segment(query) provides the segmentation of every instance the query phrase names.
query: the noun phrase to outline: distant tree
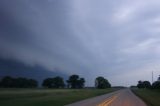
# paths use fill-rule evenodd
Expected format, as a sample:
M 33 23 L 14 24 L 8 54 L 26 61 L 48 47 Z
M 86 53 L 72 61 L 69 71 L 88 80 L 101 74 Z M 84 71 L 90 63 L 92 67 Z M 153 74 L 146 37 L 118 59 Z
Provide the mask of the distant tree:
M 79 76 L 77 75 L 71 75 L 67 81 L 69 87 L 74 88 L 83 88 L 84 87 L 85 79 L 83 78 L 79 78 Z
M 80 78 L 79 81 L 79 85 L 78 83 L 79 87 L 79 88 L 83 88 L 84 87 L 85 79 L 84 78 Z
M 160 89 L 160 81 L 156 81 L 152 84 L 152 88 L 155 89 Z
M 78 88 L 78 87 L 77 84 L 78 86 L 78 82 L 79 76 L 77 75 L 71 75 L 67 81 L 68 85 L 72 87 L 70 88 Z
M 151 88 L 151 85 L 149 81 L 138 81 L 137 87 L 140 88 Z
M 5 76 L 7 77 L 2 78 L 1 83 L 1 87 L 8 88 L 30 88 L 37 87 L 38 86 L 38 82 L 36 80 L 24 78 L 20 77 L 21 78 L 13 78 L 9 76 Z
M 143 81 L 144 88 L 151 88 L 151 83 L 148 81 Z
M 52 88 L 52 84 L 53 82 L 52 78 L 48 78 L 44 80 L 42 84 L 43 87 Z
M 28 88 L 28 83 L 29 83 L 27 79 L 25 78 L 20 77 L 20 78 L 15 79 L 15 86 L 19 88 Z
M 108 81 L 108 80 L 103 77 L 99 76 L 101 77 L 97 77 L 95 80 L 95 87 L 101 89 L 110 88 L 111 86 L 111 85 Z
M 7 76 L 3 78 L 2 77 L 1 83 L 1 87 L 8 88 L 13 88 L 15 85 L 15 81 L 14 80 L 16 79 L 11 78 L 13 77 Z
M 138 81 L 137 87 L 140 88 L 144 88 L 143 82 L 142 81 Z
M 34 88 L 38 87 L 38 82 L 37 81 L 33 79 L 29 79 L 28 81 L 29 81 L 28 85 L 30 88 Z
M 58 76 L 54 78 L 53 79 L 53 87 L 56 88 L 64 88 L 65 84 L 64 83 L 63 78 L 62 78 Z
M 43 81 L 42 85 L 43 87 L 52 88 L 64 88 L 65 85 L 64 82 L 63 78 L 62 78 L 58 76 L 53 78 L 48 78 Z

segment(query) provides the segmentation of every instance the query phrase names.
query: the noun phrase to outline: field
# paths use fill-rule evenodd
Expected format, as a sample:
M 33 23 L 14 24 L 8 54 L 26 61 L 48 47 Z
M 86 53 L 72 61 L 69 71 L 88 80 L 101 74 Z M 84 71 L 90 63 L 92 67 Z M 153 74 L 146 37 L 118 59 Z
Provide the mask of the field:
M 100 95 L 114 91 L 111 89 L 100 89 L 102 90 L 94 89 L 0 89 L 0 105 L 3 106 L 62 106 L 66 104 L 70 104 L 70 103 L 84 99 L 91 97 L 97 96 Z
M 133 90 L 134 93 L 145 101 L 148 105 L 149 106 L 160 106 L 160 90 L 156 90 L 142 89 L 137 89 Z

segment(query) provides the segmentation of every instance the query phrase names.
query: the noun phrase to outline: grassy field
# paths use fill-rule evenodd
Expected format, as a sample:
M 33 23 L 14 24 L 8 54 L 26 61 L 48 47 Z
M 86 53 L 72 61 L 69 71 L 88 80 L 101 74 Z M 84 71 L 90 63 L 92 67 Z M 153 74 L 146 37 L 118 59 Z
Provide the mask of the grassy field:
M 102 90 L 94 89 L 0 89 L 0 105 L 3 106 L 62 106 L 66 104 L 67 104 L 84 99 L 91 97 L 97 96 L 100 95 L 114 91 L 111 89 L 100 89 Z
M 148 105 L 149 106 L 160 106 L 160 90 L 156 90 L 142 89 L 134 89 L 133 92 L 138 96 L 144 100 Z

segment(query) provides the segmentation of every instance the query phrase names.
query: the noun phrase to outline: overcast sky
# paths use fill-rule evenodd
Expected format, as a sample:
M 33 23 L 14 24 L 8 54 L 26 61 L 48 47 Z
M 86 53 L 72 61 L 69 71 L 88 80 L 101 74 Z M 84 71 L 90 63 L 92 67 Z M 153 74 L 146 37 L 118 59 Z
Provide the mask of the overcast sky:
M 53 72 L 55 68 L 64 73 L 69 75 L 74 74 L 78 74 L 82 77 L 86 78 L 87 85 L 93 85 L 95 77 L 99 76 L 103 76 L 109 80 L 112 85 L 127 85 L 137 84 L 137 80 L 147 80 L 151 81 L 151 72 L 154 71 L 155 77 L 154 76 L 155 81 L 160 73 L 160 1 L 158 0 L 0 0 L 0 58 L 14 59 L 24 63 L 30 66 L 39 65 Z

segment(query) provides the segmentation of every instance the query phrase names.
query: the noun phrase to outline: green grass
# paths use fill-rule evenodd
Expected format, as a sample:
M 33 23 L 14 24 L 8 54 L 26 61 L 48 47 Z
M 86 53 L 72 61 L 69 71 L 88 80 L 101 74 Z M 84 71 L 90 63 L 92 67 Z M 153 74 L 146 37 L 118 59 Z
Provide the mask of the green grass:
M 88 98 L 100 95 L 114 91 L 111 89 L 99 89 L 101 90 L 95 89 L 0 89 L 0 105 L 3 106 L 63 106 L 63 105 L 72 103 L 76 101 L 82 100 Z
M 147 104 L 149 106 L 160 106 L 160 90 L 156 90 L 142 89 L 134 89 L 133 92 L 138 96 L 144 100 Z

